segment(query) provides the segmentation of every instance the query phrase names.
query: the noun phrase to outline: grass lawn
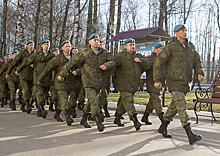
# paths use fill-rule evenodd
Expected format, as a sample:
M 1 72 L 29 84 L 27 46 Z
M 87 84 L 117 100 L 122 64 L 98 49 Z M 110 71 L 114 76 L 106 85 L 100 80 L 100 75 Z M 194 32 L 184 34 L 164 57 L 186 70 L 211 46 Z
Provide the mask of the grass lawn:
M 148 103 L 149 99 L 149 94 L 147 93 L 140 93 L 139 92 L 138 97 L 138 99 L 136 93 L 134 97 L 135 104 L 146 105 Z M 188 109 L 193 111 L 194 107 L 193 99 L 196 99 L 195 94 L 194 92 L 190 92 L 192 93 L 188 93 L 186 97 L 188 105 Z M 119 97 L 119 94 L 110 93 L 108 99 L 109 102 L 117 102 Z M 171 99 L 171 93 L 165 93 L 165 107 L 168 107 L 169 103 L 170 105 Z M 220 105 L 216 104 L 213 104 L 213 112 L 217 112 L 220 113 Z

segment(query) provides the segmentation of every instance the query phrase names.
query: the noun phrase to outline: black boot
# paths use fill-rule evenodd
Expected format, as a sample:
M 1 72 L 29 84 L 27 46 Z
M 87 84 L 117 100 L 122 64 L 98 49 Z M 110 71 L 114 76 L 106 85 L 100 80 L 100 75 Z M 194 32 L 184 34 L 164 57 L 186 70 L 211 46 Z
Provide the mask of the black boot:
M 69 110 L 70 116 L 71 114 L 73 118 L 76 118 L 77 116 L 76 111 L 74 107 L 70 108 L 70 112 Z
M 29 99 L 26 103 L 27 114 L 30 114 L 32 110 L 30 106 L 30 104 Z
M 107 108 L 107 105 L 103 105 L 103 108 L 105 112 L 105 117 L 110 117 L 110 115 Z
M 194 134 L 192 130 L 191 129 L 190 124 L 189 124 L 184 127 L 184 128 L 188 137 L 190 145 L 194 145 L 192 144 L 202 139 L 202 137 L 203 136 Z
M 164 136 L 162 137 L 168 138 L 172 138 L 171 134 L 167 134 L 167 126 L 169 125 L 170 121 L 162 120 L 162 123 L 159 128 L 158 131 L 160 133 Z
M 138 115 L 134 114 L 131 116 L 131 120 L 134 122 L 134 126 L 137 132 L 139 129 L 140 131 L 141 123 L 138 121 L 137 116 Z
M 82 126 L 83 124 L 85 128 L 91 128 L 91 124 L 90 126 L 87 119 L 89 114 L 90 113 L 84 113 L 80 123 Z
M 163 119 L 163 115 L 164 113 L 163 112 L 159 114 L 159 118 L 162 124 Z
M 100 118 L 102 122 L 104 122 L 105 116 L 103 113 L 101 107 L 100 110 Z
M 33 108 L 34 108 L 33 104 L 35 100 L 32 99 L 30 103 L 30 107 Z
M 45 106 L 41 105 L 38 107 L 40 108 L 43 119 L 45 119 L 48 113 L 44 108 L 44 107 Z
M 22 110 L 22 112 L 26 112 L 25 105 L 25 104 L 26 103 L 22 102 L 20 110 Z
M 100 115 L 97 114 L 95 117 L 97 128 L 99 132 L 102 132 L 104 129 L 105 128 L 103 124 L 102 123 L 101 118 L 100 120 Z
M 22 95 L 19 95 L 19 96 L 18 100 L 21 105 L 22 103 Z
M 120 120 L 122 115 L 121 115 L 116 112 L 115 117 L 114 124 L 117 124 L 119 126 L 124 126 L 124 124 L 122 124 Z
M 12 110 L 16 110 L 15 100 L 12 100 L 11 102 Z
M 12 102 L 11 100 L 9 104 L 10 108 L 12 108 Z
M 36 108 L 39 108 L 39 106 L 36 99 L 35 100 Z
M 5 98 L 4 101 L 4 105 L 7 105 L 7 98 Z
M 50 103 L 49 110 L 53 112 L 55 111 L 53 107 L 53 103 L 51 101 Z
M 67 110 L 66 113 L 63 114 L 65 114 L 67 126 L 71 126 L 71 125 L 73 122 L 73 120 L 70 116 L 69 110 Z
M 92 117 L 91 113 L 89 113 L 88 118 L 88 120 L 93 121 L 95 121 L 95 119 L 96 118 Z
M 57 108 L 56 111 L 55 116 L 54 114 L 54 119 L 55 119 L 59 122 L 63 122 L 62 117 L 61 119 L 60 114 L 62 111 L 61 110 Z
M 144 121 L 146 125 L 153 125 L 151 124 L 153 123 L 149 122 L 148 117 L 149 117 L 149 113 L 145 112 L 144 115 L 141 120 L 143 123 Z
M 37 116 L 40 117 L 42 117 L 41 109 L 39 107 L 37 111 Z
M 122 115 L 120 119 L 124 119 L 124 117 Z M 116 116 L 117 110 L 114 115 L 115 118 Z

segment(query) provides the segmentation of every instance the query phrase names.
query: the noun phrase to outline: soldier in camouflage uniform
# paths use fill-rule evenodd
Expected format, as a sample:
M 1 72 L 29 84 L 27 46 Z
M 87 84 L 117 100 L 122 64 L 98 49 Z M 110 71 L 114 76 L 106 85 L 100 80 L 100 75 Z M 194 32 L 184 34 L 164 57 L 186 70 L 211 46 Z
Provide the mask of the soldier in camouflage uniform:
M 21 106 L 21 110 L 24 112 L 26 111 L 25 108 L 25 103 L 27 108 L 27 113 L 30 113 L 31 111 L 30 105 L 31 91 L 33 84 L 33 64 L 32 64 L 28 66 L 19 74 L 19 79 L 22 90 L 22 94 L 23 102 Z M 8 80 L 10 76 L 9 76 L 13 69 L 18 66 L 23 62 L 25 62 L 25 58 L 26 58 L 34 53 L 34 42 L 32 41 L 28 41 L 26 45 L 26 49 L 20 52 L 19 53 L 12 62 L 11 64 L 6 72 L 6 77 Z
M 118 89 L 120 91 L 120 95 L 117 106 L 114 123 L 118 125 L 119 126 L 123 126 L 125 125 L 121 123 L 120 119 L 123 114 L 127 112 L 129 116 L 130 119 L 134 122 L 134 126 L 137 132 L 140 129 L 141 125 L 137 118 L 137 113 L 134 106 L 134 101 L 133 97 L 136 91 L 138 90 L 140 77 L 144 70 L 147 70 L 151 65 L 151 61 L 146 57 L 142 55 L 137 53 L 135 50 L 135 40 L 130 38 L 126 39 L 124 44 L 125 48 L 120 53 L 116 54 L 116 74 Z
M 10 90 L 10 94 L 11 106 L 12 110 L 16 110 L 15 101 L 15 95 L 17 90 L 19 86 L 19 80 L 17 75 L 15 75 L 15 69 L 11 72 L 10 77 L 8 80 L 8 86 Z M 12 57 L 13 58 L 9 59 L 9 61 L 4 64 L 0 70 L 0 75 L 4 74 L 2 73 L 4 72 L 8 69 L 11 63 L 17 55 L 18 52 L 17 51 L 13 51 L 12 53 Z
M 107 87 L 106 78 L 108 72 L 111 72 L 111 69 L 113 69 L 115 65 L 114 57 L 106 50 L 99 47 L 99 38 L 97 34 L 92 34 L 88 39 L 88 41 L 90 45 L 89 47 L 85 48 L 80 52 L 74 55 L 71 59 L 63 68 L 60 72 L 58 78 L 62 81 L 64 76 L 65 78 L 69 72 L 70 71 L 78 66 L 81 66 L 81 74 L 83 86 L 85 90 L 86 96 L 88 98 L 89 102 L 84 106 L 83 110 L 84 112 L 83 117 L 80 124 L 84 125 L 86 128 L 87 122 L 87 117 L 91 110 L 92 114 L 92 117 L 95 117 L 97 126 L 99 132 L 103 131 L 105 127 L 104 126 L 100 118 L 100 107 L 99 109 L 100 101 L 99 97 L 100 92 L 103 87 Z
M 7 105 L 7 100 L 9 96 L 8 91 L 9 93 L 8 83 L 6 78 L 5 77 L 6 74 L 4 73 L 3 72 L 4 69 L 8 67 L 8 64 L 7 63 L 9 59 L 9 53 L 5 53 L 7 54 L 4 54 L 4 61 L 2 66 L 1 69 L 2 73 L 1 71 L 0 81 L 0 85 L 1 95 L 0 93 L 1 99 L 1 107 L 4 107 L 4 105 Z
M 50 41 L 48 40 L 44 40 L 41 44 L 41 50 L 34 53 L 25 59 L 25 60 L 17 69 L 17 74 L 27 67 L 31 65 L 29 64 L 34 64 L 34 72 L 33 76 L 34 80 L 33 81 L 35 92 L 36 99 L 39 106 L 37 113 L 37 116 L 40 117 L 46 118 L 46 117 L 48 113 L 44 108 L 46 98 L 48 94 L 49 88 L 52 82 L 52 74 L 48 74 L 47 76 L 41 84 L 38 84 L 37 79 L 38 77 L 46 66 L 49 61 L 55 56 L 54 54 L 50 52 L 49 47 L 50 49 Z M 28 105 L 28 108 L 30 108 L 30 105 Z
M 82 75 L 78 74 L 77 73 L 75 86 L 76 96 L 76 101 L 78 100 L 77 108 L 80 110 L 82 110 L 84 106 L 85 98 L 85 93 L 82 83 L 81 76 Z M 78 51 L 77 47 L 73 47 L 71 50 L 71 51 L 74 55 L 78 53 Z
M 157 89 L 154 87 L 153 74 L 153 66 L 156 59 L 158 55 L 163 48 L 163 44 L 159 43 L 155 46 L 155 52 L 151 52 L 153 53 L 149 56 L 147 57 L 151 60 L 152 64 L 152 65 L 150 69 L 146 71 L 146 80 L 147 92 L 149 93 L 150 97 L 149 101 L 146 106 L 146 111 L 145 109 L 144 115 L 141 120 L 143 122 L 145 122 L 145 124 L 150 125 L 152 124 L 148 119 L 150 112 L 151 114 L 154 108 L 156 112 L 156 113 L 161 121 L 162 121 L 164 112 L 162 106 L 161 99 L 161 95 L 163 91 L 163 88 L 159 89 Z M 165 72 L 163 69 L 161 80 L 163 87 L 165 86 Z
M 186 95 L 190 90 L 192 79 L 192 74 L 193 68 L 198 75 L 198 79 L 203 82 L 203 76 L 204 74 L 202 65 L 200 59 L 200 57 L 195 48 L 193 44 L 187 40 L 187 30 L 184 24 L 180 24 L 174 27 L 174 31 L 177 37 L 173 37 L 171 41 L 165 46 L 158 56 L 154 65 L 154 69 L 153 76 L 155 84 L 153 85 L 158 89 L 162 88 L 161 78 L 162 74 L 161 73 L 163 66 L 165 66 L 165 77 L 166 75 L 168 89 L 171 93 L 171 99 L 172 101 L 168 108 L 167 112 L 165 114 L 161 125 L 158 131 L 160 133 L 165 137 L 169 138 L 173 137 L 169 134 L 167 134 L 167 127 L 171 120 L 172 121 L 174 116 L 178 113 L 182 126 L 185 130 L 189 140 L 189 143 L 192 144 L 202 139 L 202 137 L 193 133 L 190 126 L 190 118 L 187 112 L 187 106 Z
M 57 77 L 59 73 L 62 69 L 64 65 L 68 62 L 69 62 L 70 58 L 72 58 L 73 54 L 71 53 L 70 52 L 71 46 L 70 41 L 64 41 L 61 45 L 62 51 L 59 55 L 55 57 L 49 62 L 44 70 L 38 78 L 38 82 L 41 83 L 47 75 L 51 73 L 53 71 L 55 71 L 56 78 L 55 81 L 55 88 L 58 92 L 58 94 L 60 102 L 57 109 L 55 114 L 54 117 L 58 121 L 62 121 L 62 118 L 61 120 L 60 115 L 61 111 L 63 111 L 65 115 L 67 124 L 69 126 L 73 123 L 73 119 L 69 116 L 71 115 L 75 105 L 75 79 L 76 75 L 80 73 L 80 70 L 74 70 L 69 73 L 65 78 L 63 81 L 58 81 Z M 70 99 L 69 97 L 70 95 Z M 69 98 L 69 102 L 68 100 Z

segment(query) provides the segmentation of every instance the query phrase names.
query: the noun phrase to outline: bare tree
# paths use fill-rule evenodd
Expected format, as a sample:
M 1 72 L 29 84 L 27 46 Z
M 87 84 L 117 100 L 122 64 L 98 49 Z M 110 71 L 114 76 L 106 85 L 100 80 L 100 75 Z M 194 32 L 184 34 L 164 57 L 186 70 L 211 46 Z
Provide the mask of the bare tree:
M 51 41 L 52 45 L 51 47 L 53 47 L 53 41 L 52 43 L 53 33 L 53 10 L 54 2 L 53 1 L 55 0 L 50 0 L 50 14 L 49 27 L 49 40 Z
M 89 0 L 89 4 L 88 15 L 87 24 L 87 28 L 86 39 L 89 39 L 88 38 L 91 34 L 93 32 L 92 29 L 92 12 L 93 8 L 92 10 L 93 6 L 93 0 Z M 86 41 L 87 44 L 87 40 Z
M 39 30 L 40 20 L 40 13 L 41 9 L 40 11 L 41 7 L 41 0 L 38 0 L 37 10 L 35 20 L 35 28 L 34 37 L 35 49 L 38 45 L 38 39 L 39 31 L 38 28 Z
M 117 23 L 116 34 L 118 34 L 120 30 L 121 24 L 121 14 L 122 0 L 118 0 L 118 10 L 117 19 Z M 114 55 L 118 53 L 118 41 L 115 41 L 115 46 Z
M 8 4 L 8 0 L 4 0 L 3 16 L 2 30 L 1 31 L 2 35 L 0 36 L 2 36 L 1 51 L 1 55 L 5 55 L 3 54 L 7 53 L 7 39 L 6 41 L 7 35 L 7 14 Z
M 22 50 L 25 43 L 24 42 L 24 12 L 26 1 L 24 0 L 19 0 L 18 3 L 17 18 L 16 30 L 15 39 L 15 48 L 13 49 L 20 51 Z

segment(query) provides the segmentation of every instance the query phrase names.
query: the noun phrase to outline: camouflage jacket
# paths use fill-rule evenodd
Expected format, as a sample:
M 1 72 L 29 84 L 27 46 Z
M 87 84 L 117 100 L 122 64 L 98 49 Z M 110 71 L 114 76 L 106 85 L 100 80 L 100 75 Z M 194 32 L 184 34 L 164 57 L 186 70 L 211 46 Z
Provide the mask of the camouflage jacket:
M 6 78 L 5 79 L 6 74 L 3 69 L 6 69 L 4 68 L 8 67 L 7 62 L 3 62 L 3 64 L 0 69 L 1 74 L 0 75 L 0 83 L 5 84 L 9 83 L 8 82 Z
M 2 67 L 1 69 L 0 67 L 0 74 L 1 76 L 5 76 L 7 74 L 5 73 L 6 71 L 10 66 L 13 60 L 12 58 L 10 59 L 5 63 L 4 64 Z M 17 77 L 15 73 L 15 67 L 10 74 L 10 78 L 9 78 L 8 82 L 11 81 L 16 82 L 14 83 L 19 83 L 18 75 Z
M 23 62 L 24 62 L 25 58 L 28 57 L 34 53 L 33 51 L 30 55 L 29 53 L 26 49 L 20 52 L 19 53 L 12 62 L 7 71 L 6 70 L 6 74 L 10 75 L 10 74 L 14 68 L 18 66 Z M 24 69 L 23 69 L 19 75 L 19 79 L 23 79 L 27 81 L 33 81 L 33 71 L 34 69 L 32 67 L 28 66 Z
M 175 36 L 164 48 L 160 53 L 158 56 L 154 65 L 154 70 L 153 74 L 154 82 L 160 82 L 162 74 L 161 74 L 163 66 L 165 65 L 165 74 L 167 81 L 168 90 L 170 91 L 174 91 L 189 92 L 192 80 L 192 74 L 193 68 L 197 74 L 204 75 L 203 68 L 200 60 L 200 56 L 199 55 L 195 49 L 194 45 L 186 39 L 185 48 L 183 46 L 177 39 Z
M 106 49 L 100 48 L 98 50 L 98 54 L 96 55 L 90 47 L 86 47 L 88 48 L 85 48 L 80 52 L 74 55 L 71 59 L 63 68 L 60 72 L 59 75 L 62 77 L 66 77 L 70 71 L 75 68 L 81 66 L 81 75 L 83 87 L 86 88 L 102 89 L 103 87 L 107 87 L 107 83 L 106 80 L 109 75 L 108 73 L 115 67 L 115 60 L 113 56 Z M 103 63 L 107 68 L 108 69 L 103 71 L 99 66 L 102 65 Z
M 139 85 L 140 77 L 144 70 L 148 70 L 149 69 L 151 65 L 151 61 L 146 57 L 136 52 L 136 51 L 132 53 L 132 55 L 125 49 L 123 49 L 121 53 L 116 54 L 116 75 L 118 90 L 120 91 L 124 91 L 134 93 L 138 90 Z M 138 58 L 143 62 L 139 63 L 135 62 L 134 59 L 135 58 Z
M 37 81 L 38 76 L 40 75 L 46 66 L 49 61 L 55 56 L 53 53 L 49 52 L 48 53 L 46 57 L 45 56 L 43 52 L 42 51 L 38 51 L 26 58 L 24 62 L 19 66 L 17 68 L 17 72 L 20 73 L 20 72 L 31 64 L 34 64 L 34 69 L 33 80 L 33 84 L 35 85 L 39 85 Z M 45 78 L 43 82 L 42 82 L 40 86 L 47 87 L 52 83 L 52 74 L 48 74 Z
M 154 86 L 153 73 L 153 66 L 156 60 L 157 56 L 155 52 L 154 52 L 149 56 L 148 57 L 152 63 L 152 64 L 149 70 L 146 71 L 146 80 L 147 92 L 150 93 L 161 94 L 163 92 L 163 88 L 165 85 L 165 68 L 163 68 L 162 72 L 161 81 L 159 82 L 162 82 L 162 86 L 164 86 L 160 89 L 156 89 Z
M 56 71 L 54 72 L 56 76 L 55 77 L 55 89 L 58 90 L 74 90 L 75 88 L 75 78 L 76 76 L 71 73 L 73 72 L 71 72 L 65 77 L 64 81 L 60 82 L 57 78 L 58 74 L 66 63 L 70 61 L 62 54 L 64 53 L 60 53 L 59 55 L 54 57 L 47 65 L 43 71 L 38 78 L 38 82 L 42 83 L 47 75 L 51 73 L 53 72 L 51 71 Z M 80 74 L 80 69 L 76 69 L 77 75 Z M 71 57 L 73 56 L 71 52 Z

